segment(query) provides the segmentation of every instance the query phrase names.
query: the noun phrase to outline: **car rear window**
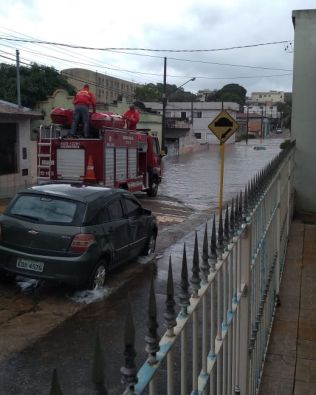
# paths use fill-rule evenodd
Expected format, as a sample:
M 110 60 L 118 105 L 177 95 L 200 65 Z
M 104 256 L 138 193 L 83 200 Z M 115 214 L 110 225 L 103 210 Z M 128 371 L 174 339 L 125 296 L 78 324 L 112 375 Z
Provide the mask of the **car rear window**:
M 9 207 L 6 214 L 39 223 L 49 223 L 71 225 L 80 225 L 84 212 L 84 204 L 79 202 L 50 196 L 36 195 L 28 195 L 19 195 L 13 203 Z

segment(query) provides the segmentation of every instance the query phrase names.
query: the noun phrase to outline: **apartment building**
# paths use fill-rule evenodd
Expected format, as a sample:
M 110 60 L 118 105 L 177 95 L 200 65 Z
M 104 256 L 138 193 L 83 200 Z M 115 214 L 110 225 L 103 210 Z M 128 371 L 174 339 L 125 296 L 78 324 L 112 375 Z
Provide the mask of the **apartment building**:
M 124 80 L 94 71 L 80 68 L 69 68 L 61 71 L 61 73 L 77 90 L 81 89 L 84 83 L 89 83 L 91 92 L 95 94 L 97 103 L 111 103 L 123 97 L 130 101 L 133 101 L 136 87 L 136 83 Z

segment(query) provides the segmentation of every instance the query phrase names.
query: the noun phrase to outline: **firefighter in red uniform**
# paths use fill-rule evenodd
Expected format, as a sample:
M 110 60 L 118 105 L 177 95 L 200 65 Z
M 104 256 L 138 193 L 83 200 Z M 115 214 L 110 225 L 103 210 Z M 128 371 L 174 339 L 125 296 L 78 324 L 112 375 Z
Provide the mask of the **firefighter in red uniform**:
M 94 113 L 96 109 L 96 99 L 94 95 L 90 92 L 88 84 L 85 84 L 83 88 L 74 96 L 73 102 L 75 105 L 74 117 L 70 132 L 70 136 L 74 136 L 77 130 L 78 125 L 80 120 L 82 121 L 83 125 L 83 134 L 85 138 L 89 138 L 89 106 L 93 106 L 92 107 Z
M 136 130 L 137 123 L 139 122 L 139 112 L 136 110 L 134 105 L 130 105 L 129 110 L 124 113 L 123 116 L 123 117 L 126 121 L 126 125 L 129 130 Z

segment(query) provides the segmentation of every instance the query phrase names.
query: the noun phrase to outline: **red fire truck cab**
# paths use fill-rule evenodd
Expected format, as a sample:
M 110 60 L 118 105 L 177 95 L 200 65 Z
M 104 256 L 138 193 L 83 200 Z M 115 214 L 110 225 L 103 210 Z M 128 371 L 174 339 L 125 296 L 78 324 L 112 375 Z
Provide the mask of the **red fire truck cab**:
M 161 178 L 161 159 L 159 139 L 148 132 L 106 127 L 98 130 L 98 138 L 64 138 L 61 133 L 51 132 L 57 128 L 50 127 L 49 129 L 40 129 L 38 144 L 38 183 L 50 181 L 55 182 L 73 182 L 92 183 L 112 187 L 123 188 L 132 192 L 142 191 L 147 192 L 148 196 L 156 196 Z

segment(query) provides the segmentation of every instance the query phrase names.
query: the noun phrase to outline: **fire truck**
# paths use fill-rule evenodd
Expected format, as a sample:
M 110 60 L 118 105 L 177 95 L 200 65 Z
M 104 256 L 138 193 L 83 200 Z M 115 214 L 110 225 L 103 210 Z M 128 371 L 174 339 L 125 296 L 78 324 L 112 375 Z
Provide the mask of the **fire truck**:
M 38 183 L 55 182 L 64 182 L 92 184 L 97 184 L 109 187 L 122 188 L 133 192 L 144 191 L 149 197 L 157 196 L 158 186 L 161 181 L 161 157 L 158 137 L 151 134 L 149 130 L 139 129 L 132 131 L 124 128 L 125 121 L 119 115 L 111 113 L 98 113 L 90 114 L 90 138 L 85 138 L 78 136 L 68 137 L 72 117 L 71 110 L 55 109 L 51 114 L 53 123 L 47 127 L 41 126 L 39 130 L 37 156 L 37 167 Z

